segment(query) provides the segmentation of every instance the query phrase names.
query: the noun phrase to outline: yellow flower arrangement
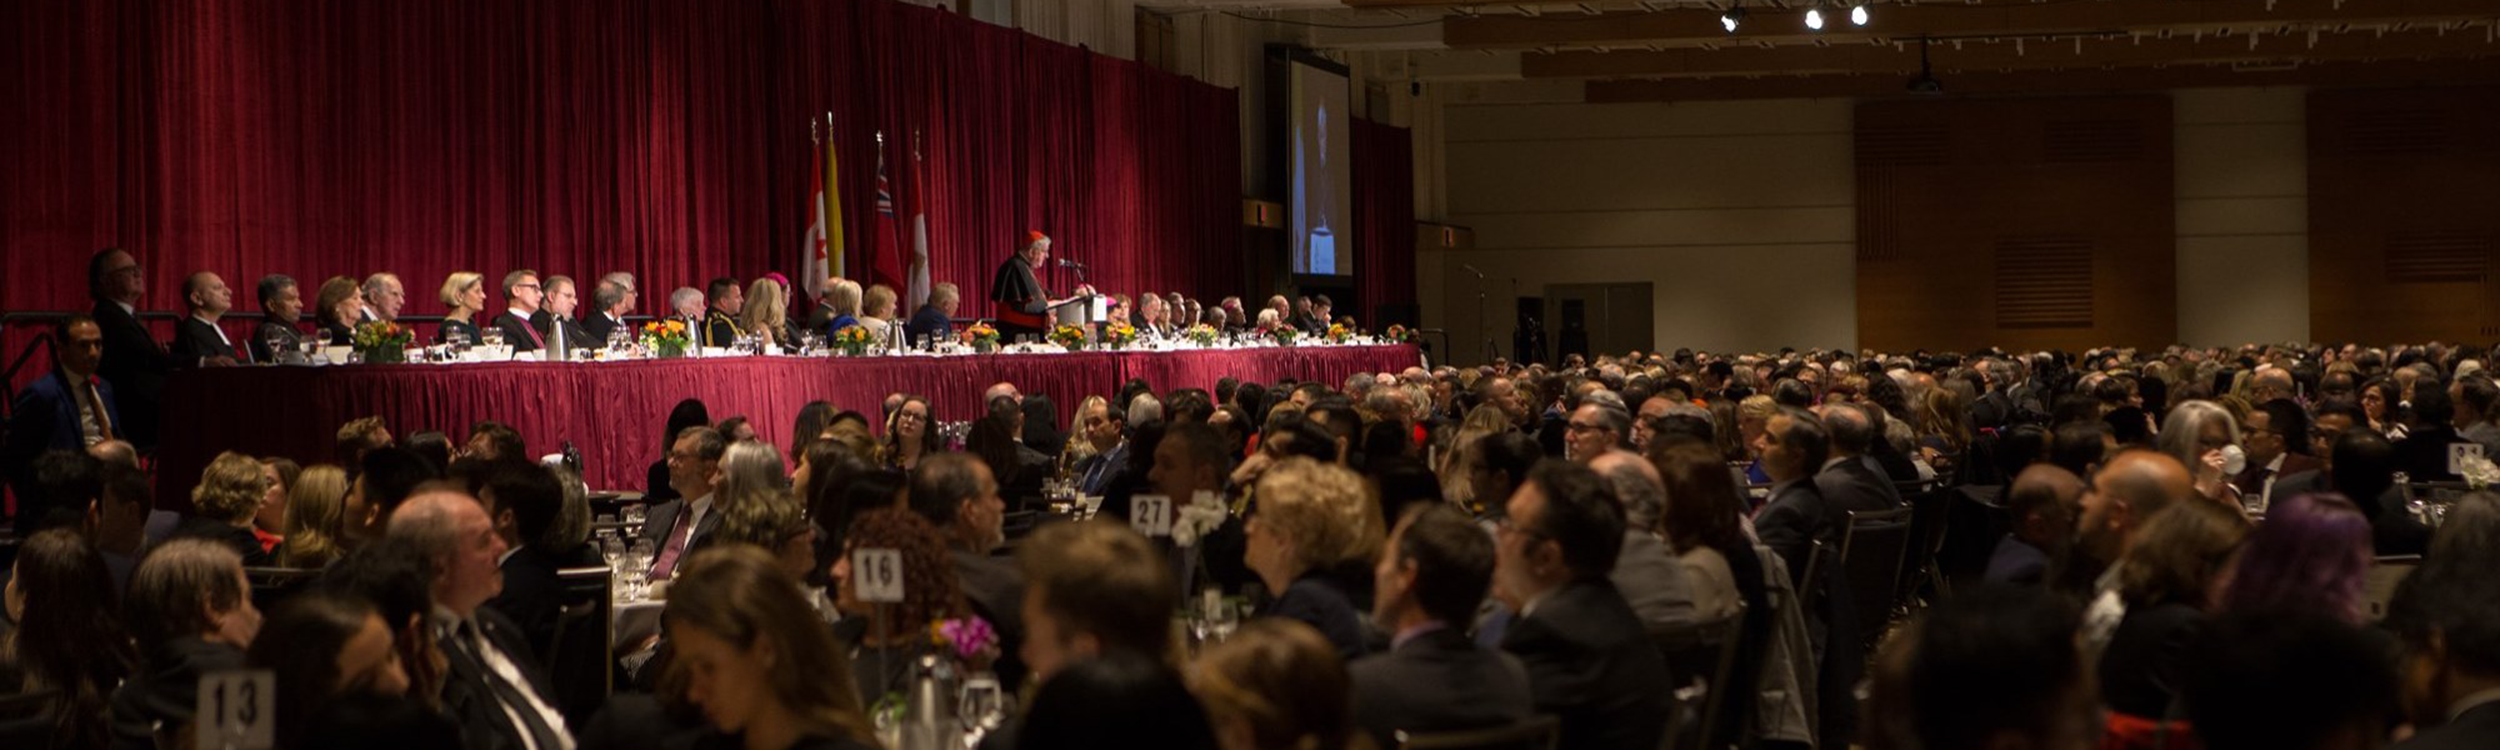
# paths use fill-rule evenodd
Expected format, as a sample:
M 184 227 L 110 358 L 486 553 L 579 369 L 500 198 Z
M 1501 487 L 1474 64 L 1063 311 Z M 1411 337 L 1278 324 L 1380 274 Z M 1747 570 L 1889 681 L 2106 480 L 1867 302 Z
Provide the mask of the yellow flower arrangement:
M 1085 330 L 1079 326 L 1062 324 L 1055 327 L 1049 335 L 1049 340 L 1070 351 L 1083 350 L 1087 336 Z

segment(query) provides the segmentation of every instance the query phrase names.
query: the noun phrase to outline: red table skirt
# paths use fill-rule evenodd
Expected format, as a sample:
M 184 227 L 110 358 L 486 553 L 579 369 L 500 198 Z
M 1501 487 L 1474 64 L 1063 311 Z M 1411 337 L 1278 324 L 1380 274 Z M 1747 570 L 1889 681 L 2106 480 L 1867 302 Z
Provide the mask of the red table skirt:
M 1025 394 L 1049 394 L 1059 407 L 1061 430 L 1072 407 L 1086 395 L 1109 395 L 1130 378 L 1143 378 L 1160 392 L 1189 386 L 1211 390 L 1223 376 L 1269 384 L 1285 377 L 1339 384 L 1352 373 L 1400 370 L 1419 363 L 1415 347 L 1400 345 L 1165 352 L 1088 352 L 1048 355 L 829 358 L 730 358 L 613 362 L 221 368 L 177 372 L 166 386 L 163 437 L 157 454 L 162 505 L 182 508 L 203 467 L 220 451 L 288 457 L 306 465 L 334 462 L 335 429 L 352 418 L 379 414 L 397 439 L 423 430 L 443 430 L 459 443 L 475 422 L 494 419 L 520 431 L 532 455 L 551 453 L 570 440 L 583 455 L 589 484 L 598 489 L 641 490 L 648 466 L 662 456 L 661 435 L 668 413 L 682 398 L 701 398 L 715 421 L 748 416 L 761 439 L 785 447 L 797 413 L 806 402 L 820 399 L 876 418 L 885 395 L 900 392 L 929 396 L 941 419 L 966 421 L 981 414 L 981 392 L 998 381 L 1013 382 Z

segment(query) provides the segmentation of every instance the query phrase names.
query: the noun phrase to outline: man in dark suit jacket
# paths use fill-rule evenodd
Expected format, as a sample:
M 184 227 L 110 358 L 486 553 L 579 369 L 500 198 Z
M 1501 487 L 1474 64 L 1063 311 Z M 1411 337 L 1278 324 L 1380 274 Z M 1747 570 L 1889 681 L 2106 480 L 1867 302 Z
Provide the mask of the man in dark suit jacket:
M 575 743 L 552 695 L 552 690 L 520 627 L 495 610 L 481 606 L 500 593 L 503 581 L 495 566 L 507 547 L 494 530 L 494 523 L 478 500 L 456 490 L 434 490 L 410 498 L 391 515 L 387 534 L 413 542 L 436 561 L 439 571 L 431 587 L 435 608 L 428 621 L 447 663 L 440 694 L 444 713 L 462 727 L 466 747 L 476 750 L 567 750 Z
M 267 317 L 255 328 L 247 346 L 253 361 L 267 363 L 302 363 L 303 357 L 300 348 L 304 335 L 297 325 L 304 306 L 299 286 L 295 280 L 282 274 L 272 274 L 262 278 L 257 286 L 257 296 Z
M 575 545 L 575 549 L 553 549 L 544 541 L 557 520 L 564 498 L 563 487 L 551 471 L 516 456 L 502 458 L 486 469 L 486 480 L 480 495 L 498 534 L 512 551 L 500 564 L 503 582 L 502 591 L 484 604 L 511 618 L 535 653 L 544 654 L 550 650 L 564 598 L 558 570 L 603 563 L 595 553 L 585 556 L 586 545 Z
M 176 360 L 137 318 L 135 305 L 145 292 L 144 277 L 134 255 L 118 248 L 108 248 L 92 256 L 89 268 L 91 293 L 95 301 L 92 316 L 104 335 L 104 355 L 98 368 L 98 376 L 113 385 L 128 420 L 124 423 L 127 439 L 144 449 L 155 446 L 161 394 L 166 377 L 176 367 Z
M 1515 656 L 1478 645 L 1465 632 L 1488 590 L 1495 563 L 1494 544 L 1466 514 L 1442 504 L 1424 504 L 1401 519 L 1382 549 L 1383 569 L 1391 572 L 1376 591 L 1372 619 L 1395 631 L 1389 650 L 1349 663 L 1356 721 L 1382 748 L 1397 747 L 1397 732 L 1429 733 L 1498 727 L 1527 720 L 1533 711 L 1527 669 Z
M 1809 472 L 1825 463 L 1829 450 L 1829 439 L 1820 421 L 1808 412 L 1790 406 L 1773 415 L 1755 441 L 1755 449 L 1762 457 L 1760 463 L 1774 484 L 1771 496 L 1753 518 L 1759 540 L 1779 555 L 1787 565 L 1793 583 L 1801 584 L 1814 542 L 1836 539 L 1838 514 L 1831 509 Z
M 698 548 L 718 525 L 719 517 L 713 496 L 715 488 L 712 476 L 727 448 L 727 441 L 716 429 L 699 426 L 682 431 L 671 448 L 666 463 L 669 485 L 681 498 L 650 506 L 641 533 L 642 538 L 651 542 L 656 553 L 652 570 L 654 579 L 670 578 L 685 555 Z
M 1525 664 L 1534 707 L 1561 719 L 1561 747 L 1612 750 L 1652 750 L 1663 738 L 1671 695 L 1663 657 L 1647 637 L 1635 613 L 1607 578 L 1619 553 L 1625 520 L 1605 483 L 1584 466 L 1548 461 L 1540 463 L 1509 500 L 1497 547 L 1496 574 L 1505 603 L 1519 613 L 1502 638 L 1501 648 Z
M 2286 399 L 2276 399 L 2251 410 L 2242 428 L 2243 444 L 2247 454 L 2247 468 L 2232 479 L 2232 484 L 2239 492 L 2244 503 L 2263 509 L 2276 497 L 2290 497 L 2278 490 L 2285 479 L 2322 468 L 2320 460 L 2306 454 L 2310 447 L 2307 415 L 2298 405 Z
M 744 310 L 744 292 L 733 277 L 719 277 L 710 281 L 707 287 L 707 298 L 711 304 L 704 316 L 700 342 L 703 347 L 730 347 L 745 333 L 737 322 L 737 316 Z
M 952 318 L 960 304 L 960 290 L 952 283 L 938 283 L 933 286 L 927 302 L 916 312 L 906 325 L 906 332 L 912 345 L 920 345 L 931 341 L 948 342 L 953 340 Z
M 111 385 L 95 376 L 103 346 L 103 335 L 94 320 L 82 315 L 72 315 L 54 328 L 56 369 L 26 386 L 11 405 L 4 443 L 0 443 L 0 464 L 18 499 L 17 530 L 22 538 L 46 523 L 52 513 L 51 498 L 36 488 L 36 461 L 46 452 L 56 450 L 81 451 L 103 440 L 119 438 L 120 415 Z M 62 508 L 69 513 L 84 508 Z
M 184 299 L 189 316 L 177 322 L 175 340 L 171 351 L 179 367 L 231 366 L 248 360 L 248 355 L 239 353 L 217 322 L 231 307 L 231 290 L 216 273 L 200 272 L 187 277 L 183 286 Z
M 1814 483 L 1830 511 L 1839 514 L 1896 509 L 1904 504 L 1902 499 L 1888 476 L 1878 473 L 1863 458 L 1870 446 L 1880 437 L 1873 432 L 1873 423 L 1862 408 L 1852 403 L 1833 403 L 1822 406 L 1820 416 L 1829 435 L 1830 454 L 1815 476 Z
M 593 348 L 603 348 L 612 331 L 622 329 L 631 332 L 631 328 L 623 319 L 624 314 L 630 310 L 628 290 L 613 283 L 603 282 L 594 289 L 591 300 L 593 313 L 582 320 L 581 326 L 586 339 Z
M 574 319 L 579 300 L 575 284 L 569 277 L 558 275 L 548 277 L 543 284 L 545 294 L 543 307 L 533 314 L 530 322 L 540 335 L 548 348 L 559 352 L 554 358 L 563 358 L 576 349 L 604 347 L 604 338 L 593 339 L 581 322 Z
M 2481 750 L 2500 746 L 2500 636 L 2500 587 L 2486 571 L 2468 569 L 2472 558 L 2443 559 L 2434 556 L 2415 572 L 2390 604 L 2385 625 L 2402 640 L 2406 652 L 2401 683 L 2414 688 L 2403 693 L 2418 732 L 2409 740 L 2390 746 L 2390 750 Z
M 2397 469 L 2407 473 L 2409 481 L 2461 481 L 2461 476 L 2449 469 L 2450 444 L 2472 442 L 2459 434 L 2452 424 L 2455 411 L 2446 391 L 2433 382 L 2423 387 L 2417 387 L 2410 403 L 2417 424 L 2395 445 Z
M 1010 561 L 993 555 L 1005 542 L 1003 527 L 1005 504 L 999 495 L 999 485 L 984 462 L 972 454 L 948 452 L 925 457 L 913 475 L 909 495 L 912 510 L 936 526 L 947 541 L 956 576 L 966 600 L 982 618 L 996 626 L 1004 657 L 998 671 L 1003 683 L 1012 689 L 1022 678 L 1023 666 L 1014 656 L 1023 640 L 1022 609 L 1024 583 L 1022 574 Z
M 504 341 L 516 353 L 533 352 L 545 347 L 544 337 L 530 321 L 539 311 L 544 300 L 544 289 L 537 274 L 533 270 L 523 269 L 509 272 L 503 281 L 510 309 L 494 318 L 493 323 L 502 333 Z

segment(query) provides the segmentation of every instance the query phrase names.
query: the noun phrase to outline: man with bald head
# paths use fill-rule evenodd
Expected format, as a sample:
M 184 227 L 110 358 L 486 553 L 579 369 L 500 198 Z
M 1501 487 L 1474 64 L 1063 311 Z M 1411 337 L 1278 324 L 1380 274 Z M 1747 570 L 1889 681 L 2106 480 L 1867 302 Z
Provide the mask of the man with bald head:
M 1986 581 L 2040 586 L 2054 563 L 2068 554 L 2072 546 L 2079 503 L 2085 489 L 2083 481 L 2073 473 L 2050 463 L 2033 464 L 2018 475 L 2008 494 L 2006 505 L 2013 529 L 1995 547 L 1984 576 Z
M 1601 453 L 1587 463 L 1611 487 L 1624 508 L 1626 527 L 1617 563 L 1609 576 L 1646 629 L 1654 632 L 1662 628 L 1693 623 L 1697 610 L 1684 569 L 1677 555 L 1656 531 L 1667 500 L 1661 475 L 1653 464 L 1630 451 L 1612 450 Z
M 480 606 L 503 590 L 500 563 L 508 548 L 478 499 L 447 483 L 424 486 L 391 514 L 386 534 L 407 542 L 434 561 L 436 573 L 431 589 L 435 609 L 427 621 L 447 660 L 441 695 L 444 712 L 461 726 L 467 747 L 515 750 L 573 750 L 575 742 L 555 707 L 548 684 L 520 628 L 497 611 Z
M 1887 475 L 1880 472 L 1866 457 L 1874 442 L 1881 439 L 1872 420 L 1862 406 L 1848 402 L 1833 402 L 1819 407 L 1819 414 L 1829 435 L 1830 447 L 1827 458 L 1814 474 L 1814 482 L 1833 513 L 1866 512 L 1894 509 L 1903 505 L 1903 500 Z
M 231 309 L 232 292 L 216 273 L 198 272 L 186 278 L 181 289 L 189 316 L 178 322 L 172 352 L 178 365 L 206 367 L 231 366 L 249 358 L 242 356 L 218 324 L 222 316 Z
M 2174 504 L 2187 501 L 2195 494 L 2188 470 L 2172 457 L 2155 451 L 2138 449 L 2120 453 L 2096 473 L 2089 488 L 2080 498 L 2075 561 L 2101 569 L 2112 567 L 2141 528 L 2156 514 Z

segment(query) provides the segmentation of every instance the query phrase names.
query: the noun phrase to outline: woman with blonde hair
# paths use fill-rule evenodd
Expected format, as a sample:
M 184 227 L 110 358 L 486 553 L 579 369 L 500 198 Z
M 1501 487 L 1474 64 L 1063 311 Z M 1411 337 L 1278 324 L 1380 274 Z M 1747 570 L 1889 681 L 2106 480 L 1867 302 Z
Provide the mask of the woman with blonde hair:
M 350 345 L 352 341 L 352 328 L 359 318 L 363 303 L 360 285 L 354 279 L 344 276 L 334 276 L 324 281 L 318 290 L 314 312 L 316 323 L 326 344 L 334 346 Z
M 696 746 L 758 750 L 868 750 L 877 747 L 874 730 L 852 681 L 824 677 L 849 672 L 850 665 L 795 578 L 780 569 L 770 554 L 750 545 L 727 545 L 692 555 L 662 614 L 674 647 L 673 676 L 662 686 L 672 703 L 697 705 L 714 731 Z
M 246 566 L 267 566 L 274 560 L 252 532 L 252 523 L 266 492 L 266 481 L 257 458 L 229 451 L 218 455 L 203 472 L 200 483 L 194 487 L 191 496 L 198 515 L 186 521 L 173 532 L 172 536 L 201 538 L 225 544 L 242 556 Z
M 436 341 L 440 343 L 464 342 L 474 344 L 481 340 L 476 318 L 484 309 L 486 303 L 482 274 L 460 270 L 449 275 L 440 289 L 439 298 L 449 310 L 438 329 Z
M 1245 623 L 1228 640 L 1207 650 L 1192 664 L 1186 681 L 1190 690 L 1207 709 L 1221 747 L 1230 750 L 1370 750 L 1370 738 L 1356 731 L 1352 711 L 1351 680 L 1344 662 L 1333 654 L 1328 640 L 1308 625 L 1290 620 L 1264 618 Z
M 891 288 L 881 283 L 867 288 L 862 303 L 862 312 L 859 323 L 870 331 L 876 338 L 876 345 L 880 347 L 890 346 L 895 339 L 897 304 L 897 293 Z
M 345 497 L 349 486 L 345 471 L 337 466 L 324 464 L 305 469 L 287 493 L 285 523 L 286 543 L 279 548 L 278 560 L 279 566 L 293 568 L 325 568 L 344 552 L 339 546 Z
M 1256 480 L 1254 499 L 1256 511 L 1245 525 L 1245 562 L 1269 591 L 1280 592 L 1261 616 L 1298 620 L 1319 629 L 1342 657 L 1351 659 L 1368 653 L 1362 630 L 1362 616 L 1341 584 L 1329 578 L 1327 572 L 1350 560 L 1368 560 L 1379 548 L 1383 535 L 1378 506 L 1366 495 L 1364 479 L 1345 467 L 1298 456 L 1279 460 Z
M 789 322 L 786 291 L 780 282 L 768 277 L 756 279 L 745 294 L 745 302 L 739 321 L 741 330 L 763 336 L 766 344 L 795 349 L 798 339 Z
M 826 303 L 833 315 L 828 324 L 828 338 L 844 328 L 861 324 L 862 289 L 857 282 L 846 279 L 835 279 L 827 287 L 824 294 Z
M 1068 478 L 1083 460 L 1095 454 L 1097 450 L 1087 438 L 1086 420 L 1096 407 L 1108 408 L 1108 400 L 1101 395 L 1089 395 L 1082 400 L 1071 413 L 1065 433 L 1068 437 L 1058 458 L 1055 476 Z
M 1439 453 L 1441 464 L 1435 468 L 1447 501 L 1466 507 L 1474 500 L 1472 484 L 1467 480 L 1473 448 L 1481 437 L 1517 429 L 1500 409 L 1491 405 L 1480 405 L 1469 411 L 1451 438 L 1450 448 Z

